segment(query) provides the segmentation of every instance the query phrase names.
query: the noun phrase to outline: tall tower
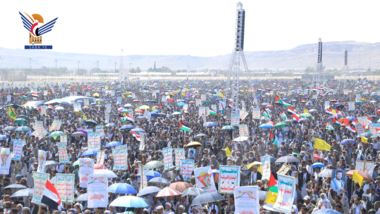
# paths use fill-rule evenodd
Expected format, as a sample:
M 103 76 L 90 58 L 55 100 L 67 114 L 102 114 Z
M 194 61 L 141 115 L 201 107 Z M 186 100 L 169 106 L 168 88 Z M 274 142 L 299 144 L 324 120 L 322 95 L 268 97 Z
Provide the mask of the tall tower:
M 119 79 L 120 81 L 124 81 L 128 82 L 129 85 L 129 71 L 127 70 L 125 70 L 123 63 L 123 49 L 121 49 L 120 63 L 119 70 Z
M 323 73 L 322 56 L 322 43 L 321 38 L 319 38 L 318 43 L 318 56 L 316 68 L 317 71 L 314 76 L 315 84 L 317 84 L 317 82 L 322 81 L 321 76 Z
M 236 30 L 235 28 L 235 46 L 232 53 L 229 72 L 228 77 L 228 86 L 231 86 L 232 90 L 231 95 L 232 103 L 233 105 L 231 114 L 239 113 L 239 84 L 240 66 L 241 61 L 244 66 L 248 76 L 249 84 L 249 89 L 252 89 L 251 79 L 248 72 L 248 68 L 243 51 L 244 47 L 244 43 L 245 21 L 245 11 L 241 2 L 240 1 L 237 5 Z M 232 77 L 232 83 L 231 80 L 231 75 Z

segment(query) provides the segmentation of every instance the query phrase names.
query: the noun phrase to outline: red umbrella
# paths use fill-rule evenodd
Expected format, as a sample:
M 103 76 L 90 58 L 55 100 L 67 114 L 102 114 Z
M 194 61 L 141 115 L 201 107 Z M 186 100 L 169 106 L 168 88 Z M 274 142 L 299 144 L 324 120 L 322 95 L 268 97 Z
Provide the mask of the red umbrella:
M 140 100 L 133 100 L 133 102 L 140 102 Z
M 268 105 L 264 108 L 273 108 L 273 106 L 272 105 Z
M 108 169 L 102 164 L 95 164 L 94 167 L 94 169 Z
M 339 122 L 342 123 L 348 124 L 349 123 L 349 119 L 345 118 L 341 119 L 340 118 Z
M 346 171 L 346 175 L 351 178 L 352 178 L 353 174 L 354 171 L 358 173 L 359 175 L 363 177 L 363 180 L 368 182 L 372 182 L 373 178 L 367 173 L 362 171 L 356 170 L 351 170 L 347 172 Z
M 155 109 L 160 109 L 160 107 L 158 106 L 154 106 Z
M 178 191 L 182 192 L 186 190 L 188 188 L 192 187 L 192 185 L 190 183 L 186 182 L 175 182 L 171 184 L 170 183 L 169 188 L 171 188 Z
M 172 98 L 168 99 L 169 102 L 173 102 L 174 100 L 175 99 L 170 99 Z
M 378 114 L 380 114 L 380 109 L 375 112 Z
M 136 113 L 143 113 L 143 111 L 141 110 L 135 110 Z
M 181 195 L 181 193 L 168 187 L 165 188 L 159 191 L 155 197 L 163 197 L 172 196 Z

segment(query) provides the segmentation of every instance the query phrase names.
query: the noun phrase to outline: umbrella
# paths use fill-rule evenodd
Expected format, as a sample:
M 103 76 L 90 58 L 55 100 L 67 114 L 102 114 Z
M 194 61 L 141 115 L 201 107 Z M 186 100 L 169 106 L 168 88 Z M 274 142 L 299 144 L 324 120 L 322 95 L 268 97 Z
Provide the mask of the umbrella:
M 181 115 L 181 112 L 175 112 L 172 114 L 173 116 L 177 115 Z
M 159 191 L 155 197 L 161 197 L 174 196 L 181 195 L 181 193 L 175 190 L 170 188 L 171 187 L 167 187 Z
M 312 115 L 308 113 L 304 113 L 300 115 L 303 117 L 311 117 Z
M 59 163 L 55 161 L 49 160 L 48 162 L 47 160 L 45 166 L 48 167 L 54 167 L 59 165 Z
M 195 137 L 195 138 L 206 137 L 207 135 L 202 133 L 201 134 L 197 134 Z
M 119 129 L 122 130 L 128 130 L 133 129 L 136 127 L 132 125 L 124 125 Z
M 72 136 L 76 137 L 83 136 L 87 136 L 85 133 L 81 132 L 75 132 L 71 134 Z
M 197 196 L 201 194 L 206 193 L 206 191 L 200 188 L 195 187 L 192 187 L 188 188 L 184 191 L 182 193 L 182 197 L 185 196 Z
M 16 127 L 15 131 L 26 131 L 27 132 L 32 130 L 32 129 L 26 126 L 21 126 L 17 128 Z
M 0 140 L 6 140 L 7 138 L 7 136 L 5 135 L 0 135 Z
M 239 136 L 241 137 L 238 137 L 232 140 L 236 142 L 248 140 L 248 137 L 244 136 Z
M 224 126 L 223 125 L 222 130 L 232 130 L 235 128 L 232 126 L 226 125 L 228 126 Z
M 108 147 L 106 148 L 111 147 L 112 147 L 120 145 L 122 145 L 122 143 L 117 141 L 113 141 L 109 143 L 104 147 Z
M 160 161 L 152 161 L 148 162 L 146 165 L 145 163 L 144 170 L 146 169 L 149 169 L 158 168 L 164 165 L 164 163 Z
M 284 122 L 280 122 L 276 124 L 275 123 L 274 128 L 283 128 L 288 126 L 288 124 Z
M 118 126 L 114 123 L 109 123 L 104 126 L 106 127 L 116 127 Z
M 108 192 L 114 193 L 129 194 L 137 194 L 137 192 L 134 187 L 128 184 L 124 183 L 115 183 L 108 187 Z
M 373 178 L 367 173 L 362 171 L 356 170 L 351 170 L 347 172 L 346 171 L 346 175 L 351 178 L 352 178 L 353 174 L 354 171 L 358 173 L 359 175 L 363 177 L 363 180 L 368 182 L 372 182 Z
M 178 106 L 183 106 L 187 103 L 179 102 L 181 103 L 177 103 Z
M 133 107 L 131 104 L 126 104 L 122 107 L 126 108 Z
M 256 161 L 247 165 L 247 169 L 249 169 L 254 166 L 257 165 L 262 165 L 262 162 Z
M 73 163 L 73 166 L 78 166 L 80 161 L 79 159 Z
M 3 190 L 6 189 L 26 189 L 27 187 L 23 185 L 19 184 L 11 184 L 3 188 Z
M 315 109 L 312 109 L 308 111 L 311 112 L 313 113 L 314 112 L 319 112 Z
M 202 143 L 194 141 L 193 141 L 189 143 L 184 147 L 193 147 L 202 146 Z
M 204 193 L 197 196 L 193 199 L 191 206 L 203 204 L 203 203 L 214 202 L 224 200 L 226 199 L 218 193 L 216 192 L 213 193 Z
M 142 133 L 146 133 L 144 130 L 138 127 L 133 129 L 132 130 L 132 131 L 138 134 Z
M 94 92 L 93 97 L 98 98 L 100 97 L 99 93 L 95 93 Z
M 202 125 L 205 127 L 209 127 L 216 126 L 219 124 L 216 122 L 207 122 Z
M 144 173 L 144 175 L 146 175 L 148 180 L 153 178 L 156 177 L 161 177 L 161 174 L 159 172 L 152 170 L 145 170 Z M 140 176 L 140 174 L 137 175 Z
M 22 189 L 17 191 L 10 196 L 12 198 L 25 197 L 29 197 L 33 196 L 34 192 L 34 189 L 32 188 L 28 188 L 26 189 Z
M 117 176 L 113 171 L 106 169 L 101 169 L 97 170 L 94 170 L 94 173 L 92 174 L 105 175 L 106 175 L 108 179 L 109 178 L 117 178 Z
M 318 162 L 317 162 L 311 165 L 313 166 L 311 167 L 316 168 L 321 168 L 326 166 L 322 163 Z
M 16 127 L 12 126 L 7 126 L 7 127 L 3 129 L 6 131 L 13 131 L 17 128 Z
M 93 120 L 87 120 L 86 119 L 85 124 L 91 126 L 96 126 L 98 123 Z
M 111 202 L 110 206 L 119 207 L 125 207 L 142 208 L 150 206 L 145 202 L 145 200 L 144 199 L 139 197 L 133 196 L 122 196 L 115 199 L 115 200 Z
M 138 116 L 140 117 L 135 118 L 136 121 L 147 120 L 147 118 L 143 116 Z
M 267 129 L 275 127 L 273 125 L 269 123 L 266 123 L 259 126 L 260 129 Z
M 332 169 L 325 169 L 319 173 L 318 176 L 321 177 L 332 177 Z
M 285 163 L 296 162 L 300 162 L 299 159 L 296 158 L 292 156 L 283 156 L 276 160 L 276 163 Z
M 161 188 L 154 186 L 149 186 L 147 187 L 146 187 L 140 191 L 138 191 L 140 192 L 136 195 L 140 197 L 143 196 L 151 194 L 158 193 L 161 189 Z
M 83 201 L 87 201 L 88 200 L 87 195 L 87 193 L 83 194 L 82 194 L 75 199 L 74 201 L 80 202 Z
M 170 183 L 171 182 L 166 179 L 161 177 L 156 177 L 151 179 L 147 182 L 152 183 L 157 183 L 165 185 L 169 185 Z
M 188 188 L 192 187 L 192 185 L 190 183 L 186 182 L 175 182 L 173 183 L 172 183 L 168 186 L 172 189 L 182 192 L 186 190 Z
M 341 213 L 335 210 L 331 209 L 322 209 L 318 210 L 312 213 L 315 214 L 341 214 Z
M 50 135 L 46 137 L 54 137 L 63 136 L 67 134 L 61 131 L 55 131 L 51 133 L 50 134 Z
M 107 167 L 102 164 L 95 164 L 94 167 L 94 169 L 107 169 Z
M 348 146 L 348 143 L 355 144 L 355 140 L 351 139 L 345 139 L 341 141 L 340 144 L 342 144 L 346 146 Z
M 95 150 L 86 150 L 86 151 L 82 153 L 81 157 L 90 156 L 97 155 L 97 151 Z
M 15 120 L 14 121 L 15 124 L 19 124 L 22 125 L 27 124 L 27 120 L 23 118 L 18 118 Z

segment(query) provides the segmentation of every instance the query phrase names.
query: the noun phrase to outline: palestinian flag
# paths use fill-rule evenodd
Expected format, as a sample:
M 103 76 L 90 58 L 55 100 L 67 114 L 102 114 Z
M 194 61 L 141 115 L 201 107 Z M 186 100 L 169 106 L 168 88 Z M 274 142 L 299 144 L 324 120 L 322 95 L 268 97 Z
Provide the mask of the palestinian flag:
M 330 130 L 335 131 L 333 127 L 334 126 L 331 126 L 327 121 L 326 125 L 326 129 Z
M 288 112 L 291 114 L 296 114 L 295 110 L 290 107 L 287 107 Z
M 278 193 L 278 186 L 277 182 L 274 177 L 272 173 L 271 174 L 268 185 L 268 189 L 267 196 L 266 196 L 264 208 L 269 209 L 267 208 L 272 209 L 277 199 Z
M 230 108 L 233 108 L 233 105 L 231 101 L 228 101 L 228 104 Z
M 371 118 L 367 116 L 364 117 L 367 117 L 367 123 L 369 123 L 367 124 L 372 123 L 372 118 Z
M 134 138 L 135 136 L 136 140 L 140 141 L 140 135 L 135 132 L 131 130 L 131 132 Z
M 316 159 L 321 160 L 322 158 L 315 152 L 314 151 L 313 158 L 314 159 Z
M 271 118 L 269 114 L 266 110 L 263 109 L 261 113 L 262 116 L 266 117 Z
M 134 118 L 130 115 L 127 113 L 126 112 L 124 117 L 118 117 L 123 121 L 121 122 L 129 121 L 127 120 L 134 122 Z
M 279 103 L 286 107 L 291 107 L 292 105 L 283 101 L 276 95 L 276 103 Z
M 182 124 L 182 122 L 180 122 L 179 125 L 179 129 L 184 131 L 189 132 L 190 130 L 190 128 Z
M 278 146 L 278 142 L 275 136 L 271 131 L 270 134 L 270 140 L 274 145 Z
M 55 209 L 56 210 L 61 210 L 61 200 L 59 195 L 55 187 L 51 184 L 49 180 L 46 181 L 44 193 L 41 201 L 42 203 L 47 205 L 51 210 Z
M 21 97 L 24 99 L 27 99 L 27 96 L 23 94 Z
M 9 106 L 8 116 L 12 119 L 15 120 L 17 119 L 17 116 L 15 112 L 11 106 Z
M 209 110 L 210 115 L 216 115 L 216 112 L 212 110 Z
M 337 118 L 335 116 L 333 120 L 333 125 L 340 127 L 341 127 L 341 123 L 335 119 Z
M 294 121 L 299 122 L 299 118 L 300 119 L 298 115 L 297 114 L 293 114 L 292 117 Z

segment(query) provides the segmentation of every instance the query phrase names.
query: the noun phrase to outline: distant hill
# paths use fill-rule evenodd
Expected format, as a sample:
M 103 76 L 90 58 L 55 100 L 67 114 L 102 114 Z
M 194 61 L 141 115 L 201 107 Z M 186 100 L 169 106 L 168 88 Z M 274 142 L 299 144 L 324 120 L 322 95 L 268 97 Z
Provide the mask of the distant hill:
M 14 49 L 0 48 L 0 57 L 4 58 L 0 63 L 0 68 L 29 68 L 29 57 L 32 57 L 32 68 L 39 68 L 43 66 L 50 67 L 55 67 L 55 59 L 57 59 L 59 67 L 77 68 L 77 61 L 80 60 L 80 68 L 91 69 L 96 67 L 96 61 L 99 61 L 99 65 L 101 69 L 113 70 L 116 62 L 119 68 L 120 56 L 115 56 L 84 54 L 54 52 Z M 249 69 L 304 69 L 307 67 L 315 67 L 317 59 L 317 44 L 305 44 L 289 50 L 245 52 L 246 59 Z M 342 69 L 344 62 L 344 49 L 347 49 L 349 54 L 348 60 L 349 68 L 359 68 L 359 62 L 361 68 L 368 68 L 369 64 L 369 59 L 371 59 L 370 65 L 372 69 L 380 69 L 380 43 L 362 43 L 351 41 L 343 42 L 327 42 L 323 43 L 323 64 L 328 69 Z M 152 67 L 155 60 L 158 67 L 166 66 L 172 69 L 186 69 L 189 63 L 191 69 L 227 69 L 229 66 L 231 54 L 227 54 L 211 57 L 203 57 L 179 55 L 129 55 L 124 57 L 124 67 L 129 68 L 130 61 L 133 67 L 138 67 L 145 69 Z

